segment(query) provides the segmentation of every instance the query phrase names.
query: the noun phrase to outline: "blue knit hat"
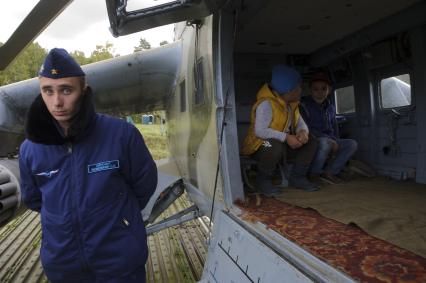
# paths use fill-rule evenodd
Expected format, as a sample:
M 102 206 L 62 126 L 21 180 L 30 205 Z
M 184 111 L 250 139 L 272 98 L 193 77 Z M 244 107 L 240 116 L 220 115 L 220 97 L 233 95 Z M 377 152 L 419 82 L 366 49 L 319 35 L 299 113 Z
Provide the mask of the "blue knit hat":
M 301 84 L 301 77 L 298 71 L 292 68 L 285 65 L 280 64 L 273 67 L 272 72 L 271 87 L 281 95 L 282 94 L 287 93 L 291 91 Z
M 80 66 L 69 54 L 65 49 L 59 48 L 52 48 L 46 57 L 44 62 L 39 71 L 39 76 L 56 79 L 67 77 L 78 77 L 85 76 L 85 74 Z

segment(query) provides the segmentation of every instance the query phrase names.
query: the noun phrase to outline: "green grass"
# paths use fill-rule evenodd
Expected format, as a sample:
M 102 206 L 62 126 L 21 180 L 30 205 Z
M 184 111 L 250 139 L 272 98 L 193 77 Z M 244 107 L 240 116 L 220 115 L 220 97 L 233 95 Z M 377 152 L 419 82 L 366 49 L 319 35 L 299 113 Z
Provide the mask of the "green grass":
M 134 124 L 139 129 L 143 136 L 146 144 L 154 160 L 156 160 L 169 157 L 170 155 L 167 138 L 166 130 L 161 131 L 163 126 L 165 130 L 167 127 L 156 124 L 152 125 Z

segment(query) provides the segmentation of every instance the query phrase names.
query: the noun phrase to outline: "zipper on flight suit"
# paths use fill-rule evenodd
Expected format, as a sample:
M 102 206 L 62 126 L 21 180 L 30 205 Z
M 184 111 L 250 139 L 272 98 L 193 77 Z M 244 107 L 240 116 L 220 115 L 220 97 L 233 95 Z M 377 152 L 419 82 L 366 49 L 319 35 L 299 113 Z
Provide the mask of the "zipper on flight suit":
M 81 227 L 80 229 L 81 224 L 77 202 L 77 196 L 76 187 L 74 181 L 75 181 L 74 166 L 73 149 L 73 145 L 71 142 L 67 144 L 67 152 L 68 152 L 71 163 L 71 176 L 70 181 L 71 179 L 72 200 L 73 210 L 74 212 L 72 217 L 73 217 L 74 226 L 76 234 L 76 239 L 80 254 L 82 258 L 83 263 L 86 270 L 90 270 L 90 266 L 86 258 L 86 257 L 83 246 L 83 242 L 81 238 Z
M 68 154 L 72 154 L 73 150 L 73 146 L 72 143 L 68 143 L 67 147 L 68 151 Z

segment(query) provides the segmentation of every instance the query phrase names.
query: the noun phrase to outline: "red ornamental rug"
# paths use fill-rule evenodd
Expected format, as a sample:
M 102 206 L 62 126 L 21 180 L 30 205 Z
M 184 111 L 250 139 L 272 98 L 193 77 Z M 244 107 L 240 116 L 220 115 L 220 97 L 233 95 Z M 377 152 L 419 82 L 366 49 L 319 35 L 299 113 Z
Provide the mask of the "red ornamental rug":
M 355 225 L 348 225 L 323 217 L 313 209 L 306 209 L 284 203 L 273 198 L 262 197 L 260 205 L 256 205 L 256 201 L 253 197 L 246 203 L 237 205 L 243 210 L 242 217 L 246 221 L 263 223 L 271 228 L 336 268 L 344 272 L 354 279 L 363 282 L 426 282 L 426 259 L 411 252 L 369 235 Z

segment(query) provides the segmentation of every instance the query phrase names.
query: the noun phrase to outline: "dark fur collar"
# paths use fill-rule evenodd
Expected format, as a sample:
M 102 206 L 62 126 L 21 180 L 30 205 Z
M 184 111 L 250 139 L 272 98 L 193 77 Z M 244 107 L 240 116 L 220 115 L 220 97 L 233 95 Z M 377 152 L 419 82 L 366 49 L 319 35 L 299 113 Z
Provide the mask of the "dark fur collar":
M 33 142 L 50 145 L 59 145 L 71 142 L 74 143 L 79 141 L 89 130 L 95 116 L 95 112 L 92 100 L 92 90 L 88 87 L 84 96 L 80 110 L 75 117 L 73 122 L 70 127 L 68 136 L 64 137 L 60 127 L 48 111 L 47 107 L 43 101 L 41 94 L 37 96 L 31 105 L 27 114 L 25 129 L 27 138 Z

